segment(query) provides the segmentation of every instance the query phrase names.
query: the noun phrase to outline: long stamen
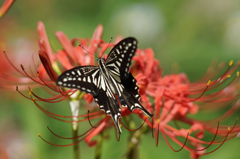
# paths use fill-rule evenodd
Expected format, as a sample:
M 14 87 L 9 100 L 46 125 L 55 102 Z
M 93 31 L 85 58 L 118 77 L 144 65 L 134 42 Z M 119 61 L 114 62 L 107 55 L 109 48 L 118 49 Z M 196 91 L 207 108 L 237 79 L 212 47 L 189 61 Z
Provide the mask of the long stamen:
M 233 61 L 232 59 L 229 63 L 229 67 L 227 69 L 220 78 L 219 78 L 215 81 L 214 81 L 213 85 L 214 85 L 220 81 L 222 80 L 222 78 L 226 76 L 226 75 L 230 69 L 233 63 Z
M 57 137 L 64 139 L 74 139 L 79 138 L 87 134 L 87 135 L 91 133 L 91 132 L 95 129 L 91 128 L 82 134 L 74 137 L 63 137 L 56 134 L 48 127 L 47 127 L 51 133 Z M 97 125 L 102 124 L 100 123 L 104 121 L 102 120 L 101 120 L 96 124 L 94 125 Z
M 235 79 L 239 76 L 239 72 L 237 72 L 236 75 L 227 86 L 223 88 L 219 91 L 210 95 L 203 97 L 200 99 L 203 100 L 209 98 L 213 98 L 213 97 L 217 98 L 217 95 L 222 95 L 220 94 L 224 92 L 226 87 L 230 86 L 230 84 L 232 84 Z M 210 89 L 209 89 L 207 90 L 212 90 Z
M 90 111 L 88 109 L 88 118 L 89 124 L 90 124 L 92 128 L 97 128 L 99 125 L 99 124 L 94 124 L 97 125 L 98 125 L 97 127 L 93 126 L 90 121 L 89 114 Z
M 230 127 L 228 127 L 228 132 L 223 142 L 215 149 L 207 153 L 202 154 L 202 155 L 206 155 L 216 151 L 217 150 L 224 144 L 230 132 Z
M 17 85 L 16 87 L 16 91 L 22 95 L 24 97 L 30 100 L 32 100 L 32 98 L 28 97 L 25 95 L 20 91 L 19 90 Z M 36 100 L 39 101 L 41 100 Z
M 33 97 L 32 99 L 33 103 L 43 112 L 50 117 L 51 117 L 57 120 L 69 123 L 71 123 L 74 121 L 65 120 L 58 118 L 59 117 L 65 118 L 69 118 L 71 117 L 72 119 L 72 116 L 64 116 L 60 115 L 50 112 L 43 108 L 37 103 L 35 101 Z M 86 117 L 85 119 L 75 121 L 73 122 L 83 122 L 88 120 Z M 91 119 L 99 117 L 99 115 L 96 115 L 90 118 L 93 118 Z M 83 116 L 78 116 L 81 117 Z
M 160 127 L 159 129 L 160 125 L 159 127 L 160 123 L 160 120 L 158 120 L 158 124 L 157 133 L 156 146 L 157 148 L 158 145 L 159 137 L 159 133 Z
M 54 88 L 58 88 L 58 89 L 60 88 L 56 85 L 49 85 L 46 83 L 47 82 L 43 80 L 39 75 L 39 73 L 37 73 L 37 76 L 41 81 L 44 85 L 45 86 L 46 86 L 50 89 L 54 91 L 59 93 L 60 92 L 56 89 Z M 50 81 L 50 83 L 55 84 L 55 82 Z
M 156 148 L 158 146 L 159 134 L 160 120 L 161 119 L 158 119 L 157 128 L 155 132 L 155 135 L 153 135 L 154 121 L 153 123 L 154 119 L 152 117 L 152 136 L 154 139 L 157 135 L 156 141 L 155 145 L 156 143 Z
M 235 124 L 233 126 L 230 130 L 229 134 L 231 134 L 233 130 L 234 130 L 236 125 L 238 121 L 238 118 L 236 118 Z M 222 142 L 217 142 L 223 139 L 225 137 L 222 137 L 218 139 L 213 143 L 218 144 Z M 238 132 L 234 135 L 232 136 L 236 136 Z M 228 128 L 230 128 L 229 126 Z M 240 130 L 239 129 L 239 131 L 240 131 Z
M 22 64 L 20 65 L 25 75 L 26 76 L 30 79 L 37 83 L 41 85 L 45 85 L 44 84 L 36 80 L 30 76 L 28 74 L 25 70 Z
M 3 52 L 7 60 L 14 69 L 19 73 L 24 76 L 24 74 L 19 70 L 15 67 L 6 54 L 6 51 L 4 49 Z
M 166 137 L 164 131 L 163 133 L 163 129 L 162 131 L 160 127 L 160 129 L 162 134 L 169 147 L 175 152 L 179 152 L 180 151 L 184 148 L 188 139 L 188 137 L 190 133 L 189 129 L 187 132 L 187 136 L 184 143 L 180 149 L 179 150 L 175 150 L 170 144 Z
M 45 99 L 38 96 L 30 89 L 31 94 L 35 96 L 37 98 L 38 98 L 39 101 L 42 101 L 50 103 L 56 103 L 62 101 L 66 99 L 76 92 L 78 90 L 75 90 L 72 92 L 67 96 L 56 95 L 56 96 L 49 98 Z M 58 99 L 60 100 L 55 100 Z
M 51 143 L 47 141 L 43 138 L 41 136 L 39 132 L 38 136 L 45 142 L 51 145 L 59 147 L 65 147 L 72 146 L 79 143 L 80 142 L 84 140 L 84 138 L 81 139 L 73 143 L 65 145 L 60 145 Z
M 208 145 L 209 146 L 204 147 L 206 148 L 198 149 L 198 150 L 190 148 L 191 149 L 195 151 L 204 151 L 205 150 L 213 144 L 218 132 L 219 126 L 219 122 L 218 120 L 218 124 L 216 132 L 213 139 Z
M 125 128 L 130 131 L 134 131 L 138 130 L 143 126 L 146 121 L 148 117 L 147 115 L 146 118 L 145 118 L 143 123 L 137 128 L 135 129 L 129 129 L 120 119 L 120 122 L 124 128 Z

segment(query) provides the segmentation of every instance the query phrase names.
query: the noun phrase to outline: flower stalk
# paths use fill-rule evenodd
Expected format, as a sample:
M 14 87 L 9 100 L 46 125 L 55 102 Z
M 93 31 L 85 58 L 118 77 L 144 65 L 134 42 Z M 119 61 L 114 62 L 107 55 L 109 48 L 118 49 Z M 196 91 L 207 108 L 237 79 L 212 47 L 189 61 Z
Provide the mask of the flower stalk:
M 97 140 L 97 141 L 95 153 L 95 159 L 100 159 L 101 158 L 102 146 L 104 136 L 103 135 L 104 132 L 102 132 L 98 135 Z
M 80 159 L 80 146 L 79 148 L 80 143 L 78 143 L 73 146 L 74 154 L 74 159 Z M 73 133 L 73 141 L 75 144 L 78 140 L 77 135 L 78 137 L 78 126 L 76 126 L 75 128 L 74 126 Z
M 78 141 L 78 137 L 77 139 L 78 133 L 78 122 L 77 124 L 78 117 L 77 117 L 79 112 L 80 102 L 80 100 L 72 100 L 71 102 L 70 100 L 70 105 L 73 118 L 72 117 L 73 123 L 72 121 L 73 127 L 73 141 L 74 143 Z M 79 159 L 79 156 L 80 152 L 79 154 L 80 149 L 79 147 L 79 143 L 78 143 L 74 145 L 74 157 L 75 159 Z M 74 94 L 74 96 L 78 93 L 75 93 L 69 98 L 72 99 Z
M 137 131 L 130 131 L 130 135 L 129 137 L 127 149 L 127 154 L 126 152 L 127 159 L 138 159 L 139 157 L 139 149 L 142 137 L 150 130 L 148 126 L 147 126 L 144 121 L 144 125 L 142 126 L 141 124 L 141 128 L 136 130 Z M 135 123 L 132 121 L 128 120 L 129 118 L 127 119 L 130 124 L 129 123 L 129 127 L 133 130 L 135 129 Z

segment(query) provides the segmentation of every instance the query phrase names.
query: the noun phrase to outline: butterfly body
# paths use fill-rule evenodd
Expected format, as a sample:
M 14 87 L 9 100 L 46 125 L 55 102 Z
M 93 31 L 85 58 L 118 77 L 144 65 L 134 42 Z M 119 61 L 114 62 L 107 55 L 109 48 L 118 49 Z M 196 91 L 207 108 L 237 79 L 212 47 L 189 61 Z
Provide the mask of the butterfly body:
M 97 61 L 99 66 L 80 66 L 66 71 L 60 75 L 56 81 L 57 85 L 65 87 L 78 89 L 87 93 L 93 95 L 95 101 L 98 105 L 100 109 L 105 111 L 106 114 L 111 116 L 120 134 L 121 134 L 121 130 L 119 124 L 119 118 L 121 118 L 121 111 L 119 103 L 124 107 L 127 107 L 131 112 L 135 109 L 140 109 L 151 118 L 152 114 L 147 111 L 141 104 L 139 101 L 140 100 L 140 96 L 138 92 L 138 87 L 136 81 L 132 75 L 129 71 L 131 60 L 137 48 L 137 43 L 136 39 L 130 37 L 122 40 L 116 45 L 113 48 L 110 52 L 105 62 L 103 58 L 99 58 Z

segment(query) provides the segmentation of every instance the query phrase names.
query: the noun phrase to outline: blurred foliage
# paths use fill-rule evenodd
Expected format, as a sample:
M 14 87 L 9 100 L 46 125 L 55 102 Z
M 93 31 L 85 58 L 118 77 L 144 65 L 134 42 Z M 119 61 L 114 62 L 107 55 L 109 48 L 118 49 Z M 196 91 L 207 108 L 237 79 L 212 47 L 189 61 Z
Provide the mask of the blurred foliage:
M 99 24 L 103 24 L 105 31 L 103 37 L 104 41 L 109 41 L 111 37 L 122 35 L 123 37 L 132 36 L 136 37 L 139 41 L 139 48 L 153 48 L 155 55 L 159 60 L 165 74 L 178 71 L 186 73 L 191 80 L 197 79 L 205 72 L 213 59 L 229 62 L 230 60 L 239 61 L 239 49 L 231 46 L 231 41 L 226 42 L 225 36 L 231 37 L 227 39 L 233 40 L 238 34 L 232 37 L 227 35 L 229 27 L 229 20 L 239 9 L 240 2 L 237 0 L 184 0 L 161 1 L 153 0 L 148 1 L 126 0 L 119 1 L 101 0 L 76 1 L 54 0 L 50 1 L 46 0 L 37 1 L 27 0 L 15 1 L 13 6 L 5 16 L 0 19 L 0 29 L 4 29 L 4 33 L 6 45 L 10 48 L 15 50 L 14 53 L 8 52 L 12 57 L 19 56 L 18 54 L 24 46 L 18 46 L 18 48 L 11 48 L 15 46 L 15 42 L 19 39 L 24 38 L 32 42 L 35 48 L 29 49 L 23 49 L 27 52 L 20 56 L 29 56 L 30 62 L 23 61 L 24 57 L 18 62 L 23 63 L 31 63 L 31 57 L 33 53 L 37 55 L 37 31 L 36 27 L 38 21 L 43 21 L 52 45 L 54 49 L 62 49 L 54 34 L 57 31 L 63 31 L 70 39 L 74 37 L 91 37 L 95 28 Z M 58 144 L 65 144 L 73 142 L 59 139 L 55 137 L 46 129 L 48 125 L 53 131 L 62 136 L 71 136 L 71 124 L 62 123 L 51 118 L 39 111 L 32 102 L 23 98 L 16 92 L 7 92 L 1 89 L 0 133 L 6 140 L 14 138 L 22 138 L 21 146 L 29 151 L 28 158 L 56 158 L 60 159 L 73 158 L 72 147 L 61 148 L 48 145 L 37 137 L 38 132 L 48 141 Z M 160 135 L 159 147 L 155 148 L 155 140 L 151 138 L 150 133 L 143 138 L 140 150 L 140 158 L 189 158 L 189 154 L 186 150 L 176 153 L 170 150 L 166 143 Z M 113 128 L 110 132 L 110 138 L 105 140 L 103 144 L 103 149 L 102 158 L 123 158 L 126 151 L 126 142 L 128 139 L 128 132 L 124 130 L 119 143 L 115 140 Z M 233 140 L 224 144 L 220 150 L 202 158 L 239 158 L 239 140 Z M 51 105 L 42 103 L 40 104 L 57 113 L 66 115 L 70 114 L 69 102 L 65 101 Z M 81 158 L 93 158 L 94 148 L 89 148 L 85 142 L 81 142 L 80 149 Z M 84 132 L 84 128 L 90 125 L 80 125 L 80 132 Z M 134 17 L 131 16 L 133 11 L 140 14 Z M 43 89 L 38 89 L 38 94 L 44 94 Z M 126 30 L 135 30 L 136 27 L 136 32 L 130 33 Z M 82 108 L 80 114 L 87 113 Z M 177 147 L 176 143 L 170 142 L 175 147 Z M 206 138 L 207 141 L 213 138 Z

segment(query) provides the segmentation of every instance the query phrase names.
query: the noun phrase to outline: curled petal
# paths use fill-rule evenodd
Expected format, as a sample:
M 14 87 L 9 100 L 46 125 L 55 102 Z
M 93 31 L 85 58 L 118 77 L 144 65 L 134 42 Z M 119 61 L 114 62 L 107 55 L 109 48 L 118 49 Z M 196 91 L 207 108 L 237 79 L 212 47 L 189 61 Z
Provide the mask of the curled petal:
M 52 81 L 56 81 L 57 77 L 58 77 L 54 70 L 53 70 L 51 62 L 46 52 L 39 51 L 39 56 L 42 63 L 45 69 L 49 76 Z

